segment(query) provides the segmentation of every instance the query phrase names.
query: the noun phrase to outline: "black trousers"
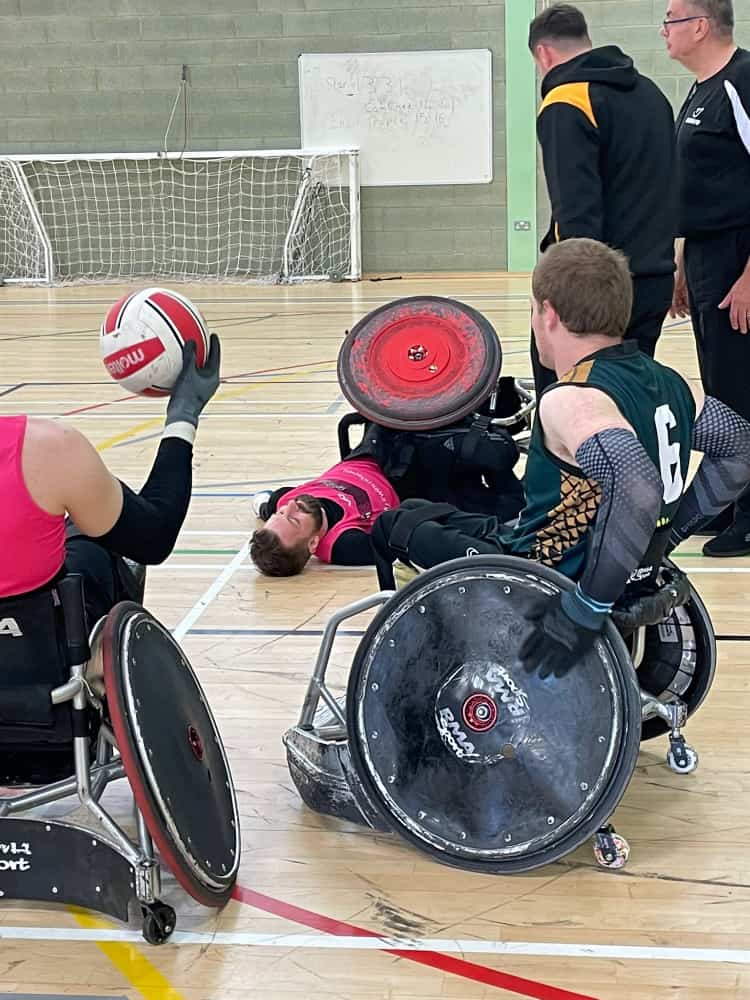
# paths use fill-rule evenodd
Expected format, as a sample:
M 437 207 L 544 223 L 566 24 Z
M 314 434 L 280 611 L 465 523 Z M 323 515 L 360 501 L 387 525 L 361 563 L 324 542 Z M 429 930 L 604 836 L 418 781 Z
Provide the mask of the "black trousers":
M 78 534 L 78 528 L 68 520 L 66 532 L 65 574 L 79 574 L 83 577 L 85 606 L 89 631 L 98 620 L 109 612 L 120 600 L 131 600 L 140 603 L 142 598 L 139 587 L 127 565 L 121 557 L 105 548 L 89 537 Z
M 685 245 L 685 264 L 694 334 L 702 383 L 706 393 L 719 399 L 746 419 L 750 421 L 750 334 L 744 335 L 732 329 L 729 310 L 720 310 L 718 306 L 745 269 L 750 258 L 750 225 L 742 228 L 717 233 L 707 237 L 687 239 Z M 733 519 L 744 529 L 750 530 L 750 489 L 737 500 Z
M 637 277 L 633 278 L 634 297 L 630 323 L 625 338 L 637 340 L 641 351 L 651 357 L 655 354 L 656 346 L 672 301 L 674 286 L 674 277 L 670 275 Z M 556 373 L 541 364 L 534 339 L 532 334 L 531 343 L 532 366 L 537 394 L 557 380 Z
M 418 569 L 427 569 L 452 559 L 481 554 L 500 554 L 505 550 L 499 535 L 502 525 L 497 517 L 465 512 L 455 508 L 437 518 L 423 521 L 407 534 L 404 547 L 393 545 L 394 529 L 414 512 L 435 506 L 423 500 L 414 499 L 406 501 L 394 511 L 386 511 L 377 519 L 371 535 L 380 589 L 394 589 L 393 564 L 397 559 Z
M 490 455 L 486 466 L 466 464 L 456 458 L 450 441 L 452 428 L 448 426 L 435 434 L 398 431 L 369 424 L 362 443 L 348 455 L 348 459 L 367 457 L 374 458 L 402 501 L 418 498 L 434 502 L 446 502 L 466 511 L 495 516 L 503 521 L 515 518 L 525 504 L 523 485 L 512 469 L 518 457 L 517 446 L 508 438 L 511 451 L 508 461 L 500 443 L 494 446 L 488 441 L 484 447 L 497 450 L 498 468 L 489 468 Z M 458 435 L 464 432 L 460 425 L 455 428 Z

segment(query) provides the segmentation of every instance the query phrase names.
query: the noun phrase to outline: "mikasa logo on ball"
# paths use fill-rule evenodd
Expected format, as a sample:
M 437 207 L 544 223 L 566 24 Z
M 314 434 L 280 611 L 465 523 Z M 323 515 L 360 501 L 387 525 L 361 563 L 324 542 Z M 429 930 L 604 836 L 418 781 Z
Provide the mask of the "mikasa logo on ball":
M 164 352 L 164 347 L 159 339 L 145 341 L 137 347 L 125 348 L 104 358 L 104 363 L 108 371 L 115 376 L 119 376 L 137 371 Z

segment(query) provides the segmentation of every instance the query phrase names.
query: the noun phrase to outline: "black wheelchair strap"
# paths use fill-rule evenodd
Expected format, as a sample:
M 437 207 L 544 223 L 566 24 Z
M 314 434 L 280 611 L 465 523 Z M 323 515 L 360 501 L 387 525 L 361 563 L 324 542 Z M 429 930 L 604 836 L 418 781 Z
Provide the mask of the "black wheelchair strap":
M 457 507 L 446 503 L 430 503 L 426 502 L 415 508 L 400 508 L 389 538 L 389 546 L 401 558 L 408 558 L 408 548 L 412 535 L 420 525 L 429 521 L 438 521 L 456 511 Z
M 461 443 L 460 450 L 460 458 L 462 463 L 470 466 L 475 464 L 475 455 L 483 438 L 488 435 L 490 427 L 490 417 L 476 416 L 468 432 Z

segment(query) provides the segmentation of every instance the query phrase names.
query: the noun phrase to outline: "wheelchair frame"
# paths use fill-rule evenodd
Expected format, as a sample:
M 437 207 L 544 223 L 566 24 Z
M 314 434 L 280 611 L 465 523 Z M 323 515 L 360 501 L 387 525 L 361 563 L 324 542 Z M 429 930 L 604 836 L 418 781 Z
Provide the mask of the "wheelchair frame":
M 390 830 L 351 767 L 348 748 L 349 727 L 344 709 L 327 685 L 326 674 L 337 632 L 342 623 L 364 612 L 385 605 L 398 591 L 387 590 L 355 601 L 335 611 L 327 621 L 297 724 L 284 736 L 290 768 L 294 761 L 324 781 L 336 783 L 340 775 L 348 782 L 348 803 L 339 805 L 338 816 L 362 823 L 375 829 Z M 642 723 L 653 718 L 660 718 L 668 728 L 669 748 L 667 762 L 672 770 L 681 774 L 689 773 L 698 766 L 698 753 L 687 745 L 681 731 L 688 718 L 689 705 L 677 696 L 664 701 L 646 691 L 639 685 Z M 627 860 L 630 851 L 627 843 L 608 822 L 593 837 L 593 851 L 597 863 L 606 868 L 620 868 Z M 646 643 L 646 625 L 640 625 L 630 638 L 629 656 L 636 671 L 643 661 Z M 303 799 L 313 808 L 317 807 L 316 795 L 310 784 L 304 790 L 294 778 Z M 322 700 L 331 715 L 324 724 L 316 726 L 316 717 Z M 347 797 L 347 789 L 342 786 L 342 799 Z M 714 673 L 712 668 L 704 696 Z
M 76 823 L 50 821 L 44 818 L 25 817 L 25 824 L 35 824 L 46 833 L 54 832 L 63 849 L 77 850 L 81 846 L 99 848 L 99 837 L 127 864 L 131 874 L 129 899 L 117 899 L 115 907 L 102 905 L 102 886 L 108 877 L 112 857 L 100 851 L 98 856 L 103 858 L 101 869 L 92 868 L 90 888 L 79 886 L 79 900 L 84 897 L 86 906 L 107 912 L 126 921 L 130 902 L 137 901 L 141 907 L 143 936 L 151 944 L 161 944 L 172 934 L 176 920 L 175 910 L 159 899 L 161 888 L 160 865 L 155 856 L 153 842 L 141 812 L 134 801 L 134 815 L 138 841 L 133 840 L 100 804 L 101 797 L 109 783 L 126 776 L 122 760 L 113 756 L 118 747 L 112 728 L 103 718 L 99 724 L 95 762 L 91 761 L 89 736 L 76 733 L 76 719 L 81 719 L 90 707 L 100 712 L 104 704 L 93 691 L 86 677 L 90 656 L 70 667 L 70 679 L 50 692 L 53 705 L 72 704 L 74 723 L 73 747 L 74 773 L 71 777 L 15 795 L 0 797 L 0 839 L 6 832 L 6 821 L 20 813 L 74 796 L 104 831 L 103 835 Z M 50 885 L 47 893 L 42 886 L 37 890 L 30 884 L 19 887 L 30 895 L 14 896 L 52 902 L 62 902 L 58 885 Z M 103 629 L 105 618 L 101 618 L 92 629 L 87 645 L 89 651 Z M 11 826 L 7 831 L 16 838 Z

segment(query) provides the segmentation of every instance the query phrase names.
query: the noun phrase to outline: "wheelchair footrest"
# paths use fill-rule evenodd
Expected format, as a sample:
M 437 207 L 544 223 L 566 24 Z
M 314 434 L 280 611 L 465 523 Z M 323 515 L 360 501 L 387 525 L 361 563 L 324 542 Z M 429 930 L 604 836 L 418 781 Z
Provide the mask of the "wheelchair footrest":
M 0 820 L 0 899 L 66 903 L 101 912 L 127 922 L 129 903 L 136 898 L 134 868 L 118 851 L 93 832 L 67 824 L 47 820 L 5 817 Z

